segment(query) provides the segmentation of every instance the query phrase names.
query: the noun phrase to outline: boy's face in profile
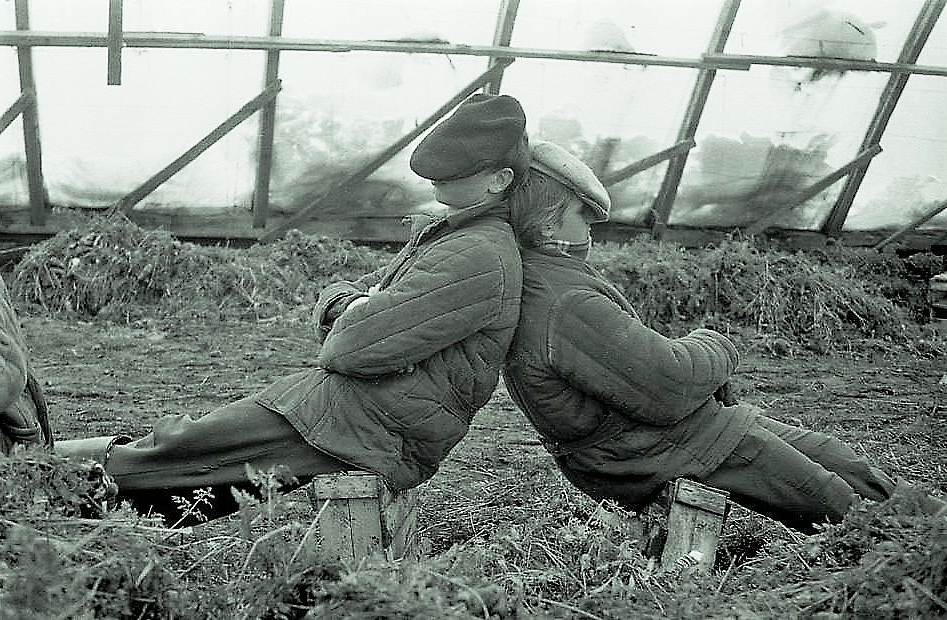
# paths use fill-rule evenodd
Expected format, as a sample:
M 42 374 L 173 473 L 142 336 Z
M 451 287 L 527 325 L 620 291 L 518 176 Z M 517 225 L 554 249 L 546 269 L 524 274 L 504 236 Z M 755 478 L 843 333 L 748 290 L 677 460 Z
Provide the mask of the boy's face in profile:
M 453 209 L 461 209 L 483 203 L 499 203 L 504 190 L 513 180 L 513 171 L 509 168 L 503 168 L 499 170 L 488 169 L 463 178 L 446 181 L 432 181 L 436 200 L 441 203 Z

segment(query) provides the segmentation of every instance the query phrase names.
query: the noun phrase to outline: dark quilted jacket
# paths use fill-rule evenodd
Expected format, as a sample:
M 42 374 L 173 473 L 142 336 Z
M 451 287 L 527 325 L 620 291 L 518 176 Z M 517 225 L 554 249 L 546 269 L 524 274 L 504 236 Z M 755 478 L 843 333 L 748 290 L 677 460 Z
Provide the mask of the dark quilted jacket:
M 596 499 L 612 498 L 634 507 L 647 502 L 668 481 L 683 475 L 703 476 L 719 465 L 745 435 L 757 410 L 749 406 L 722 407 L 712 396 L 738 365 L 738 353 L 726 337 L 709 329 L 698 329 L 679 339 L 669 339 L 642 324 L 632 306 L 616 289 L 581 260 L 523 249 L 524 286 L 520 320 L 503 375 L 512 397 L 538 430 L 563 473 L 581 489 Z
M 502 364 L 517 323 L 522 277 L 519 253 L 508 220 L 506 206 L 489 208 L 473 207 L 435 221 L 416 222 L 409 242 L 389 265 L 356 281 L 332 284 L 322 292 L 316 312 L 325 338 L 321 348 L 314 348 L 314 368 L 283 379 L 256 397 L 260 404 L 283 415 L 310 444 L 346 462 L 382 475 L 393 489 L 411 488 L 430 478 L 449 451 L 465 436 L 474 413 L 489 400 L 498 382 Z M 333 311 L 364 295 L 370 287 L 375 287 L 367 302 L 350 309 L 333 321 Z

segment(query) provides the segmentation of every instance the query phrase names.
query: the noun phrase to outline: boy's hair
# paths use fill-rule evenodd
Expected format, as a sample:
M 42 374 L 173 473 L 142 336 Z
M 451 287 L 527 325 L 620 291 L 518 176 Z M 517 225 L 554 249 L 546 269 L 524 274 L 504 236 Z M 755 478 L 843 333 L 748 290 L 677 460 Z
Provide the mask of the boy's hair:
M 521 138 L 517 142 L 493 168 L 497 170 L 507 167 L 513 169 L 514 177 L 503 193 L 503 198 L 509 198 L 517 188 L 519 188 L 526 180 L 530 171 L 531 156 L 528 135 L 524 132 Z
M 552 238 L 552 233 L 562 222 L 565 209 L 576 195 L 574 191 L 546 174 L 532 167 L 524 180 L 510 196 L 511 222 L 520 245 L 525 248 L 536 248 Z

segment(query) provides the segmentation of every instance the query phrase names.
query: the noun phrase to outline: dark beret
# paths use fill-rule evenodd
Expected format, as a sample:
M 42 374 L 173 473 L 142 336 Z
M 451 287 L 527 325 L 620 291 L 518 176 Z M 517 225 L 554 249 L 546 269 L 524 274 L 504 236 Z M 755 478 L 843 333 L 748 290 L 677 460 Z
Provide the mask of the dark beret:
M 433 128 L 417 146 L 410 159 L 410 167 L 415 173 L 424 178 L 436 181 L 446 181 L 468 177 L 496 164 L 510 165 L 505 161 L 511 150 L 523 139 L 527 119 L 520 104 L 513 96 L 476 94 L 466 100 L 447 118 Z

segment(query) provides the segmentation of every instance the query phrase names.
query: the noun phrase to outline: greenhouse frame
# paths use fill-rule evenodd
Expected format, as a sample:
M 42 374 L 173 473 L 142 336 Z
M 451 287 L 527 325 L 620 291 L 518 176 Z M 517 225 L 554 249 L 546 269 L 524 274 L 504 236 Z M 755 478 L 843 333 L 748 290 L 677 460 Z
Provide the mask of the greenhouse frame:
M 142 226 L 165 228 L 181 238 L 267 242 L 291 229 L 371 243 L 404 241 L 403 215 L 432 208 L 429 185 L 406 165 L 413 144 L 468 96 L 478 91 L 516 95 L 526 109 L 530 138 L 555 141 L 586 161 L 612 194 L 613 220 L 596 226 L 595 239 L 620 241 L 640 234 L 690 245 L 703 245 L 737 231 L 802 248 L 834 243 L 927 250 L 947 244 L 947 38 L 946 0 L 855 1 L 677 0 L 668 3 L 560 0 L 345 0 L 219 0 L 160 2 L 152 0 L 14 0 L 0 8 L 0 221 L 3 242 L 20 246 L 72 226 L 78 214 L 122 214 Z

